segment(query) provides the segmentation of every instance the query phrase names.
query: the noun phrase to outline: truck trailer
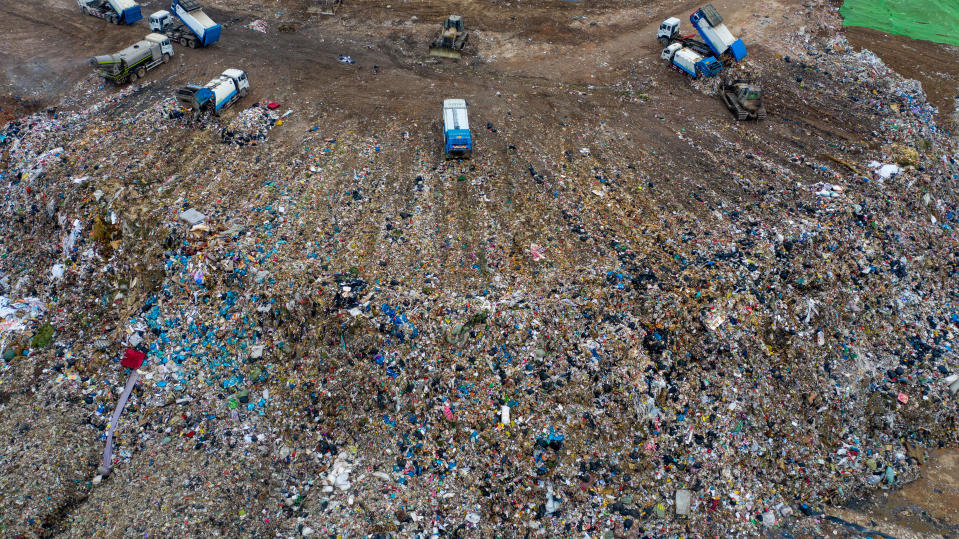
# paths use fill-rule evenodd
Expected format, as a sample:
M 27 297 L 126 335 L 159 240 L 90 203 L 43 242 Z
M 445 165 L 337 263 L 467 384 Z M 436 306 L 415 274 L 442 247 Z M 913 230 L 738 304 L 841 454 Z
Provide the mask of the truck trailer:
M 446 99 L 443 103 L 444 143 L 446 158 L 469 158 L 472 154 L 472 142 L 469 127 L 466 101 L 462 99 Z
M 209 46 L 219 40 L 222 28 L 209 17 L 195 0 L 172 0 L 170 11 L 164 10 L 154 12 L 150 17 L 149 23 L 151 31 L 161 33 L 168 36 L 182 45 L 193 48 Z
M 78 5 L 81 9 L 86 14 L 104 19 L 114 24 L 124 24 L 128 25 L 134 23 L 142 18 L 140 5 L 133 0 L 77 0 Z
M 118 85 L 134 81 L 145 76 L 146 72 L 164 63 L 168 62 L 174 53 L 170 40 L 167 36 L 151 33 L 142 40 L 114 54 L 97 56 L 90 58 L 89 62 L 100 76 Z
M 715 58 L 711 56 L 704 56 L 692 49 L 684 46 L 679 43 L 672 43 L 662 51 L 661 58 L 667 61 L 671 66 L 695 79 L 701 77 L 711 77 L 716 75 L 722 71 L 723 65 Z
M 746 57 L 746 47 L 742 40 L 734 37 L 724 23 L 721 16 L 711 3 L 696 11 L 690 16 L 690 20 L 706 44 L 719 59 L 730 55 L 735 61 L 739 61 Z
M 222 111 L 239 99 L 246 96 L 249 91 L 249 82 L 245 72 L 238 69 L 227 69 L 220 75 L 203 86 L 193 85 L 188 85 L 178 90 L 176 96 L 179 103 L 185 107 L 194 111 L 195 116 L 207 112 L 211 112 L 218 117 Z

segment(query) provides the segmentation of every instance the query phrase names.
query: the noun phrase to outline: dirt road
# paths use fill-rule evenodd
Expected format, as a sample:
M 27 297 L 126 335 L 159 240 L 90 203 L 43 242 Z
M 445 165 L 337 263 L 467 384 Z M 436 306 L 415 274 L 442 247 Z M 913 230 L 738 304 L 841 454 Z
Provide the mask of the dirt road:
M 294 7 L 276 21 L 268 35 L 249 30 L 250 13 L 209 10 L 224 25 L 223 38 L 208 50 L 192 50 L 178 47 L 173 69 L 157 70 L 147 76 L 171 87 L 190 82 L 201 82 L 230 66 L 242 66 L 252 76 L 254 98 L 295 99 L 314 107 L 335 106 L 351 117 L 383 104 L 381 94 L 388 93 L 390 105 L 402 116 L 423 115 L 422 103 L 439 101 L 452 91 L 478 101 L 479 109 L 492 103 L 495 92 L 530 92 L 536 85 L 538 94 L 568 106 L 563 86 L 589 85 L 602 86 L 661 75 L 658 44 L 649 38 L 664 16 L 689 12 L 697 3 L 653 3 L 618 10 L 611 6 L 600 9 L 558 0 L 521 8 L 472 2 L 441 7 L 426 2 L 411 2 L 385 9 L 347 3 L 336 18 L 311 18 L 298 24 L 296 32 L 277 32 L 278 23 L 296 19 L 305 12 Z M 121 48 L 146 33 L 145 22 L 122 28 L 91 17 L 82 17 L 70 0 L 43 0 L 42 11 L 35 5 L 8 3 L 2 8 L 7 19 L 19 21 L 0 41 L 0 49 L 11 59 L 3 75 L 3 88 L 13 94 L 51 101 L 90 72 L 85 62 L 92 55 Z M 424 57 L 423 49 L 447 11 L 463 14 L 473 32 L 471 51 L 474 56 L 458 64 L 437 63 Z M 787 10 L 776 2 L 720 3 L 716 7 L 730 10 L 729 20 L 742 20 L 752 9 L 777 16 Z M 161 1 L 143 3 L 145 15 L 162 7 Z M 714 102 L 697 97 L 683 106 L 709 101 L 703 110 L 715 110 Z M 678 75 L 665 90 L 682 92 Z M 351 65 L 337 62 L 338 55 L 349 55 L 357 64 Z M 766 32 L 783 26 L 780 19 Z M 746 25 L 732 25 L 739 32 Z

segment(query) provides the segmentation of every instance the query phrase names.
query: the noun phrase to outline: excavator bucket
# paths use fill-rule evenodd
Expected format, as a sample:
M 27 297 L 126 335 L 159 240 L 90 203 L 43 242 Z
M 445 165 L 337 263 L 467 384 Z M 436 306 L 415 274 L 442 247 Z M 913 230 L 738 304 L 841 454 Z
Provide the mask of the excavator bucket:
M 456 50 L 445 47 L 439 46 L 431 46 L 429 52 L 430 56 L 447 58 L 454 59 L 459 59 L 462 57 L 462 53 L 460 50 Z

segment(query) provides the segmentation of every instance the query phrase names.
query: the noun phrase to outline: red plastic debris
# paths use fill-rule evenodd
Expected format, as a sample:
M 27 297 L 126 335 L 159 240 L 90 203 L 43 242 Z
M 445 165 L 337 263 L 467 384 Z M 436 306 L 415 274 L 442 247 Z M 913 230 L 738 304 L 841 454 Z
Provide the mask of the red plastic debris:
M 124 367 L 135 370 L 141 367 L 146 357 L 144 353 L 131 348 L 127 348 L 121 361 L 121 365 Z
M 271 102 L 267 104 L 267 108 L 270 110 L 274 110 L 280 107 L 280 104 L 275 102 Z

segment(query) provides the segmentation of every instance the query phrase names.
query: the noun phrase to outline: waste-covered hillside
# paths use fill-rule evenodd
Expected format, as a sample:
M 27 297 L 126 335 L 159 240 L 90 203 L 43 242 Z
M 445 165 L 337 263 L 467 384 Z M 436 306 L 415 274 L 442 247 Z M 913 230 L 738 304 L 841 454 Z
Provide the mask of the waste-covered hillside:
M 807 536 L 853 529 L 822 514 L 856 496 L 901 486 L 919 476 L 926 451 L 957 443 L 957 199 L 959 153 L 951 119 L 928 101 L 922 86 L 846 40 L 835 8 L 820 2 L 717 4 L 750 53 L 726 73 L 761 81 L 767 118 L 737 123 L 717 95 L 719 78 L 693 81 L 663 64 L 655 29 L 666 16 L 686 17 L 698 5 L 533 3 L 529 28 L 513 28 L 524 7 L 496 2 L 431 10 L 417 3 L 373 7 L 346 3 L 327 17 L 296 3 L 271 9 L 215 1 L 207 11 L 225 27 L 220 42 L 200 50 L 175 45 L 175 57 L 134 83 L 117 88 L 91 72 L 85 59 L 142 38 L 147 25 L 115 26 L 80 13 L 72 1 L 48 0 L 40 4 L 72 50 L 63 60 L 52 43 L 1 38 L 8 122 L 0 126 L 0 176 L 3 186 L 0 268 L 0 467 L 0 529 L 7 536 L 108 536 L 645 537 L 784 534 Z M 204 83 L 229 67 L 248 72 L 251 92 L 218 115 L 195 116 L 174 98 L 177 87 Z M 444 159 L 441 105 L 445 98 L 467 99 L 474 149 L 469 160 Z M 446 16 L 460 7 L 471 35 L 460 61 L 430 59 L 425 51 Z M 37 63 L 64 75 L 40 84 L 25 63 L 25 44 L 36 46 Z M 43 23 L 12 5 L 1 9 L 26 28 Z M 129 381 L 129 397 L 116 423 L 111 418 Z M 108 468 L 100 461 L 113 431 Z

